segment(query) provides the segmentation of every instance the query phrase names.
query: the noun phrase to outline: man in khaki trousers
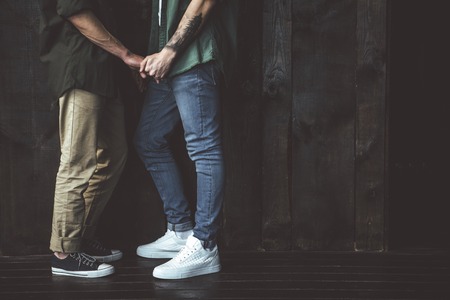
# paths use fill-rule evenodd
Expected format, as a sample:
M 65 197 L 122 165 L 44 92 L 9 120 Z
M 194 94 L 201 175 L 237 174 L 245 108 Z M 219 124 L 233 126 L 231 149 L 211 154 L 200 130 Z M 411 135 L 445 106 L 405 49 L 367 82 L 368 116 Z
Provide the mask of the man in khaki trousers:
M 130 52 L 110 32 L 114 32 L 114 22 L 109 1 L 93 0 L 40 0 L 41 18 L 40 34 L 41 40 L 41 60 L 48 66 L 49 84 L 54 94 L 59 100 L 59 113 L 61 153 L 60 165 L 56 179 L 52 231 L 50 248 L 54 253 L 51 260 L 52 274 L 92 278 L 106 276 L 114 273 L 114 267 L 104 263 L 120 259 L 122 255 L 121 251 L 107 249 L 94 238 L 98 220 L 114 189 L 126 162 L 127 150 L 124 125 L 123 105 L 115 87 L 113 72 L 113 60 L 120 59 L 131 68 L 137 70 L 143 58 Z

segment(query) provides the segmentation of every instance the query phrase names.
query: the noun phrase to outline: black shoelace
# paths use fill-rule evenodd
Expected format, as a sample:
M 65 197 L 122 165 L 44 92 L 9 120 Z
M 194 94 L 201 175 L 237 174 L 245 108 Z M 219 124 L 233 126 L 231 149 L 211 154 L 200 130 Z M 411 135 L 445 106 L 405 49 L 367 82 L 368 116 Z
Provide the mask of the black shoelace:
M 88 240 L 89 246 L 94 249 L 97 250 L 102 253 L 107 253 L 108 251 L 108 249 L 104 247 L 101 243 L 95 240 Z

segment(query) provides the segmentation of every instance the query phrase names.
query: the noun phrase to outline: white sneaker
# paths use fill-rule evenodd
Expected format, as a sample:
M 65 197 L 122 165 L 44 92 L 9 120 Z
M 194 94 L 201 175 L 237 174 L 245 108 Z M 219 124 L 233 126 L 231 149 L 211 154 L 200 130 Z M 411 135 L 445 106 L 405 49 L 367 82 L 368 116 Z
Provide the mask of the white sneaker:
M 153 276 L 160 279 L 179 279 L 192 277 L 202 275 L 219 272 L 221 269 L 217 245 L 212 250 L 204 249 L 200 240 L 199 240 L 193 236 L 189 236 L 187 240 L 186 245 L 173 259 L 161 265 L 154 268 Z
M 164 236 L 153 242 L 148 244 L 138 246 L 137 250 L 136 252 L 138 256 L 146 258 L 171 258 L 175 257 L 180 250 L 185 246 L 187 239 L 183 239 L 177 236 L 176 231 L 167 230 Z

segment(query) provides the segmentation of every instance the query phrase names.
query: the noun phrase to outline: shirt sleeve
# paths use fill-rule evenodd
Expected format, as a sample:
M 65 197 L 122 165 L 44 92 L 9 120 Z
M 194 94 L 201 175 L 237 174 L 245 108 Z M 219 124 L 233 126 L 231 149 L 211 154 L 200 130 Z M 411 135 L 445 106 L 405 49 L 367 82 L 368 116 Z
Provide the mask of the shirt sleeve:
M 67 18 L 78 13 L 83 10 L 90 9 L 94 9 L 94 2 L 96 1 L 90 0 L 57 0 L 57 13 L 64 18 Z

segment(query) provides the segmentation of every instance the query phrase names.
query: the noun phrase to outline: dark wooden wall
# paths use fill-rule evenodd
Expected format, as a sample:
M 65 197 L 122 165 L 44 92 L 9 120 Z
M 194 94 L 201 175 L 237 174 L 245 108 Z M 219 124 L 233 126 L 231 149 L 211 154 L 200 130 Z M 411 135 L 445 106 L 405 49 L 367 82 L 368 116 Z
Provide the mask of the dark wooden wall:
M 424 5 L 423 1 L 396 0 L 391 2 L 390 72 L 389 105 L 390 116 L 389 145 L 389 184 L 390 188 L 389 223 L 389 240 L 391 248 L 450 248 L 450 222 L 448 204 L 450 198 L 448 189 L 450 162 L 450 145 L 448 141 L 450 134 L 450 93 L 448 87 L 448 73 L 450 48 L 446 38 L 450 27 L 450 23 L 444 1 L 432 1 Z M 408 10 L 403 9 L 408 4 Z
M 232 83 L 223 92 L 223 127 L 227 178 L 220 243 L 225 250 L 385 250 L 385 209 L 386 187 L 385 173 L 386 89 L 386 33 L 387 15 L 386 0 L 240 0 L 238 72 Z M 0 255 L 46 253 L 50 231 L 53 189 L 59 154 L 57 134 L 56 113 L 50 109 L 50 101 L 45 86 L 45 76 L 37 56 L 38 7 L 36 1 L 0 0 L 0 170 Z M 132 150 L 122 179 L 102 219 L 99 235 L 109 244 L 133 251 L 137 244 L 149 241 L 162 233 L 164 226 L 161 203 L 150 178 Z M 127 1 L 118 18 L 122 23 L 120 37 L 132 50 L 144 54 L 148 25 L 148 1 Z M 126 98 L 127 131 L 131 139 L 139 114 L 142 97 L 134 88 L 129 78 L 124 75 L 121 86 Z M 193 166 L 186 157 L 180 128 L 172 143 L 185 173 L 187 195 L 195 200 L 195 177 Z
M 58 163 L 57 123 L 55 112 L 50 110 L 51 99 L 47 98 L 45 76 L 39 62 L 37 49 L 38 41 L 37 30 L 39 25 L 38 16 L 39 12 L 36 1 L 0 1 L 0 121 L 0 250 L 2 254 L 22 254 L 42 252 L 50 231 L 52 211 L 51 202 L 56 170 Z
M 385 135 L 386 36 L 386 1 L 298 1 L 265 1 L 267 12 L 264 16 L 265 36 L 263 95 L 265 115 L 265 161 L 268 165 L 268 174 L 264 174 L 266 212 L 267 218 L 263 224 L 265 247 L 276 249 L 326 250 L 384 250 L 384 213 L 385 183 L 384 179 Z

